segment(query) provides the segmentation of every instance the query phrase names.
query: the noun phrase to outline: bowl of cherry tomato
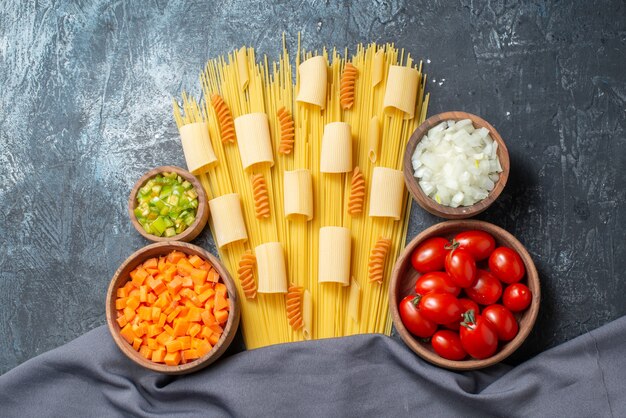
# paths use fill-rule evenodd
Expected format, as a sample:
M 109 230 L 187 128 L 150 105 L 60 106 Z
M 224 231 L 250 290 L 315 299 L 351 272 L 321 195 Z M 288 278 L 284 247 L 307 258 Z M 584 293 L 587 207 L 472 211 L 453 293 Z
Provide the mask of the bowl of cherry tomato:
M 395 264 L 390 283 L 389 300 L 394 326 L 405 343 L 417 354 L 433 364 L 453 370 L 474 370 L 490 366 L 504 360 L 524 342 L 536 321 L 540 302 L 540 285 L 537 270 L 527 250 L 514 236 L 496 225 L 476 220 L 458 220 L 436 224 L 417 235 L 405 248 Z

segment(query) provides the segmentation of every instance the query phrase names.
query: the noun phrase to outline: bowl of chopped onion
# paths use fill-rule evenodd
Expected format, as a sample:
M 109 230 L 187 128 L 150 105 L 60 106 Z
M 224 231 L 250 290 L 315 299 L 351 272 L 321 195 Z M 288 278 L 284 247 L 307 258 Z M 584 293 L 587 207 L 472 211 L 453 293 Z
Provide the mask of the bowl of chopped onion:
M 404 158 L 404 172 L 405 182 L 410 193 L 422 208 L 434 215 L 449 219 L 462 219 L 472 217 L 485 210 L 495 201 L 505 187 L 508 178 L 510 163 L 508 151 L 502 138 L 493 126 L 478 116 L 465 112 L 453 111 L 434 115 L 423 122 L 412 135 L 407 145 Z

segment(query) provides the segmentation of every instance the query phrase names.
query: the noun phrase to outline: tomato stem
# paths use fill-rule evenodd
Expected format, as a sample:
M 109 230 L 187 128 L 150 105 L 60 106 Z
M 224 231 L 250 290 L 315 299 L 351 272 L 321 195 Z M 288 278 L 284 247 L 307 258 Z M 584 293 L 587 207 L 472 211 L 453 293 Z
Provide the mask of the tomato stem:
M 422 296 L 418 294 L 409 302 L 411 303 L 415 306 L 417 307 L 422 297 Z
M 458 242 L 453 238 L 450 244 L 449 244 L 443 247 L 447 250 L 451 250 L 452 252 L 457 249 L 460 245 L 460 243 Z
M 473 309 L 471 309 L 462 314 L 463 318 L 463 321 L 459 324 L 462 326 L 469 329 L 471 328 L 471 325 L 475 324 L 475 313 Z

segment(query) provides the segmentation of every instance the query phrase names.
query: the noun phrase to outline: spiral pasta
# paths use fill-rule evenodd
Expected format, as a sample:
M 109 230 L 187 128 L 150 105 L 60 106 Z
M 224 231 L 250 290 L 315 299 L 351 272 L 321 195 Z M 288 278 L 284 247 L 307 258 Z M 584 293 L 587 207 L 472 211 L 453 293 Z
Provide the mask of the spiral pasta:
M 286 296 L 286 310 L 288 322 L 291 327 L 295 330 L 301 329 L 303 325 L 303 317 L 302 310 L 303 294 L 304 292 L 303 287 L 291 284 L 289 287 L 288 292 Z
M 222 97 L 214 93 L 211 97 L 211 103 L 217 114 L 218 121 L 220 128 L 222 143 L 235 143 L 235 130 L 233 118 L 230 110 Z
M 341 76 L 340 87 L 340 102 L 343 109 L 351 109 L 354 103 L 355 91 L 355 86 L 357 74 L 357 69 L 352 63 L 347 63 L 345 67 Z
M 294 122 L 293 118 L 291 114 L 285 107 L 281 107 L 277 112 L 278 120 L 279 118 L 280 134 L 280 142 L 278 152 L 282 154 L 290 154 L 293 150 L 295 139 L 295 133 Z
M 357 165 L 353 172 L 351 183 L 350 192 L 350 196 L 348 202 L 348 212 L 350 215 L 354 215 L 362 213 L 364 204 L 365 196 L 365 180 L 363 174 Z
M 391 240 L 387 238 L 379 237 L 376 242 L 370 253 L 368 268 L 369 282 L 376 282 L 382 285 L 386 257 L 391 245 Z
M 256 217 L 259 219 L 264 218 L 270 218 L 270 207 L 268 191 L 266 181 L 263 175 L 259 173 L 251 175 L 251 180 L 253 191 L 253 197 Z
M 251 250 L 247 250 L 242 256 L 239 262 L 239 267 L 237 271 L 238 277 L 241 282 L 241 286 L 245 295 L 247 299 L 255 299 L 257 291 L 257 286 L 253 274 L 254 267 L 256 263 L 256 258 Z

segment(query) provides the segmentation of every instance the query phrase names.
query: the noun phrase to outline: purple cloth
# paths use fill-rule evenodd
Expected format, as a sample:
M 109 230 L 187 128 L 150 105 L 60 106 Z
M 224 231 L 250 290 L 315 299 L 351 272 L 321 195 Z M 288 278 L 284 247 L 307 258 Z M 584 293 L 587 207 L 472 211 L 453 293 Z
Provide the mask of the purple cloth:
M 480 371 L 459 373 L 438 368 L 422 360 L 403 345 L 385 336 L 375 334 L 280 345 L 245 352 L 223 359 L 203 370 L 187 376 L 166 376 L 142 369 L 126 358 L 115 345 L 105 327 L 98 328 L 64 346 L 32 359 L 0 377 L 0 415 L 4 417 L 85 416 L 353 416 L 503 416 L 626 417 L 626 316 L 613 322 L 539 355 L 516 367 L 499 365 Z

